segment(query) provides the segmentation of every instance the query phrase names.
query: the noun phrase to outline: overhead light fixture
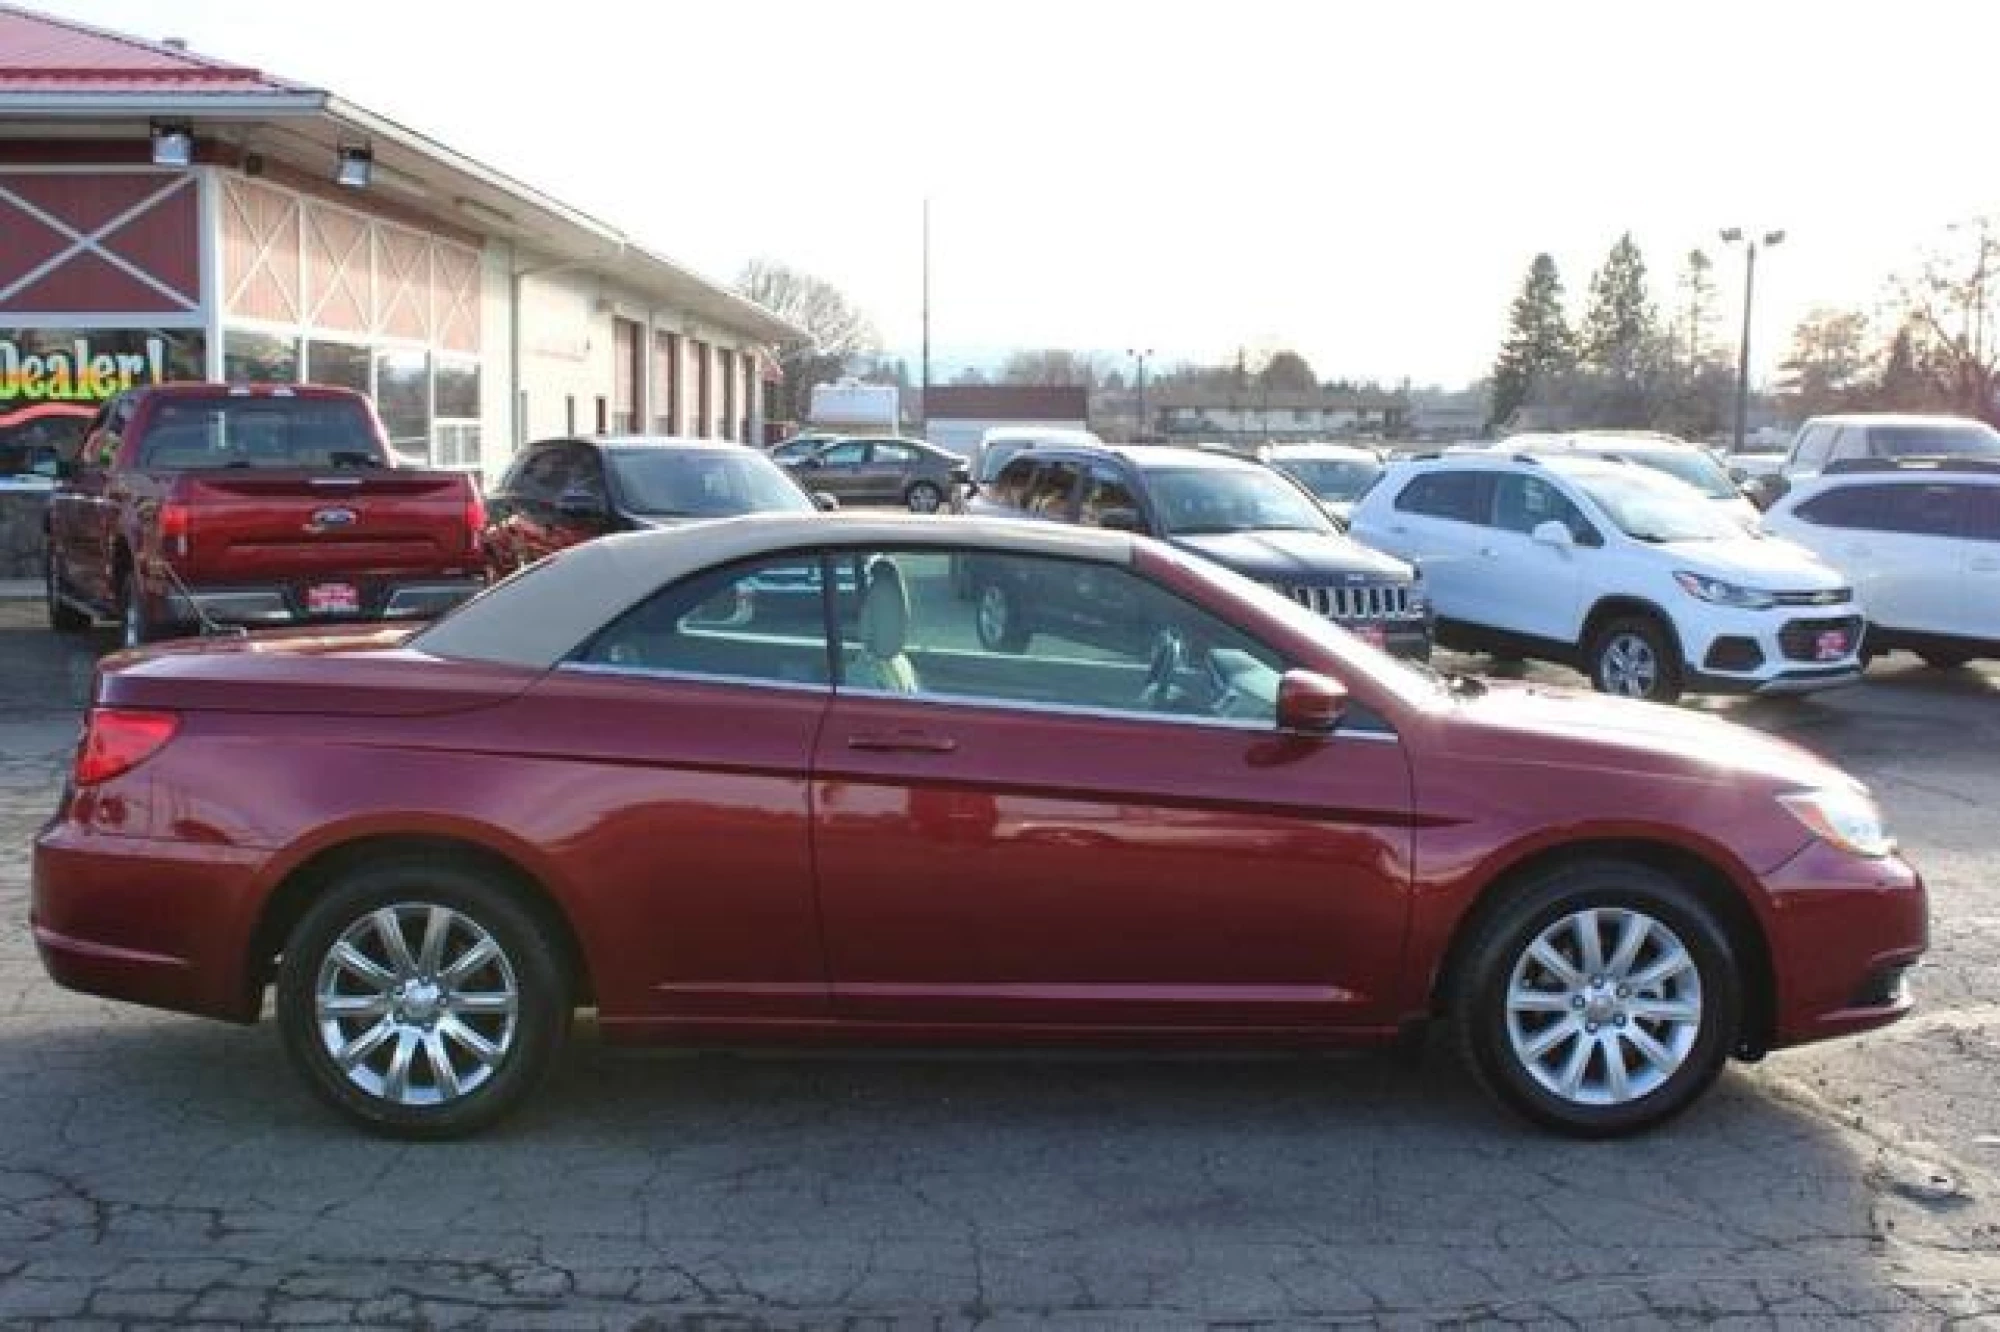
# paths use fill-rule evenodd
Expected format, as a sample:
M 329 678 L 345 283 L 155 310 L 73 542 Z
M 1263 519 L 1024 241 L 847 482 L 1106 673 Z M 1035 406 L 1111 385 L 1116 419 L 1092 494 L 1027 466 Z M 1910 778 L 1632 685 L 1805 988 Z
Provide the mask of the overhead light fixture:
M 372 150 L 365 146 L 344 146 L 339 149 L 338 163 L 334 178 L 336 183 L 345 188 L 364 189 L 370 185 L 373 174 L 373 159 Z
M 151 161 L 155 166 L 185 168 L 192 164 L 194 141 L 192 127 L 188 122 L 155 120 L 150 123 Z

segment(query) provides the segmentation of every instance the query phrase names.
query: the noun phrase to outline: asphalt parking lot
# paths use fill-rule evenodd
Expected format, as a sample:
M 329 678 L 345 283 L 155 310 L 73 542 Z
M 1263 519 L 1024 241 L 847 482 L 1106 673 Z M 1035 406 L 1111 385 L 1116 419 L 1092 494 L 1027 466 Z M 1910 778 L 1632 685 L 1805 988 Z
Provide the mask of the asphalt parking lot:
M 1317 1059 L 610 1053 L 584 1023 L 549 1088 L 498 1132 L 470 1143 L 417 1147 L 359 1138 L 311 1102 L 284 1064 L 271 1023 L 247 1030 L 98 1002 L 58 990 L 44 977 L 26 930 L 27 844 L 53 805 L 98 641 L 58 640 L 35 602 L 0 602 L 0 1323 L 741 1327 L 1105 1327 L 1509 1324 L 1745 1326 L 2000 1324 L 2000 765 L 2000 670 L 1931 672 L 1900 656 L 1877 664 L 1866 687 L 1794 702 L 1704 704 L 1835 755 L 1873 785 L 1933 890 L 1933 952 L 1917 975 L 1918 1015 L 1884 1032 L 1732 1068 L 1710 1098 L 1666 1130 L 1639 1141 L 1584 1145 L 1543 1136 L 1501 1117 L 1461 1078 L 1446 1053 Z

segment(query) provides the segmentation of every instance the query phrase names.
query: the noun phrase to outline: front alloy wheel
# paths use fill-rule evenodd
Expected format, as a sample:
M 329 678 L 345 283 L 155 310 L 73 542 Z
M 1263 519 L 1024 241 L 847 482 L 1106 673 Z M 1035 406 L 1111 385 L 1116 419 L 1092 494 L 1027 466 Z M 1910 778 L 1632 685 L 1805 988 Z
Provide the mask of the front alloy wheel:
M 1676 879 L 1643 864 L 1596 859 L 1555 870 L 1514 893 L 1488 916 L 1469 946 L 1454 985 L 1454 1014 L 1462 1052 L 1475 1077 L 1502 1102 L 1543 1126 L 1581 1137 L 1613 1136 L 1651 1128 L 1685 1109 L 1710 1085 L 1737 1039 L 1741 988 L 1728 938 L 1711 909 Z
M 571 990 L 546 924 L 534 916 L 511 889 L 457 863 L 413 858 L 375 863 L 343 876 L 307 910 L 285 943 L 278 979 L 278 1018 L 288 1054 L 315 1094 L 365 1129 L 414 1138 L 449 1138 L 480 1130 L 514 1108 L 540 1079 L 567 1029 Z
M 1679 698 L 1682 687 L 1680 666 L 1674 646 L 1659 624 L 1647 619 L 1634 618 L 1613 622 L 1596 636 L 1590 650 L 1590 676 L 1596 689 L 1607 694 L 1669 704 Z

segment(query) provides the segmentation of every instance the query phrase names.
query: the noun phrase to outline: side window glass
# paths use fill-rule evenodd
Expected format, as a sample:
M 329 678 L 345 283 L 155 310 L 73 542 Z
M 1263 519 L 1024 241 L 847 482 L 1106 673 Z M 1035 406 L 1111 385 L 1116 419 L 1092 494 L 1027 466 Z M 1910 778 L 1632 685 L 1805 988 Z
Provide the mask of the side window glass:
M 1074 462 L 1047 462 L 1037 471 L 1031 484 L 1023 507 L 1029 515 L 1067 521 L 1070 501 L 1081 469 Z
M 1871 527 L 1870 511 L 1879 516 L 1882 510 L 1879 493 L 1887 487 L 1873 486 L 1851 486 L 1826 491 L 1799 505 L 1794 512 L 1803 521 L 1818 526 L 1843 529 Z
M 823 450 L 816 456 L 823 465 L 832 466 L 854 466 L 862 464 L 866 458 L 868 446 L 865 441 L 850 441 Z
M 1832 433 L 1830 428 L 1821 426 L 1808 429 L 1799 443 L 1794 464 L 1800 467 L 1819 467 L 1825 462 L 1832 443 Z
M 1493 523 L 1496 527 L 1524 534 L 1531 533 L 1544 522 L 1559 521 L 1570 531 L 1572 538 L 1580 542 L 1588 541 L 1594 533 L 1581 513 L 1572 502 L 1552 485 L 1538 477 L 1509 474 L 1497 478 Z
M 1843 427 L 1835 434 L 1833 444 L 1829 454 L 1829 460 L 1839 460 L 1861 458 L 1867 456 L 1867 449 L 1865 435 L 1861 430 L 1851 427 Z
M 1882 488 L 1889 494 L 1890 501 L 1885 507 L 1882 529 L 1902 534 L 1941 537 L 1955 537 L 1961 529 L 1959 518 L 1959 488 L 1951 485 L 1908 484 Z
M 1007 463 L 991 487 L 992 498 L 997 503 L 1016 509 L 1024 507 L 1029 486 L 1035 472 L 1036 464 L 1032 458 L 1023 456 Z
M 549 445 L 536 450 L 527 457 L 522 466 L 518 480 L 517 498 L 528 502 L 553 503 L 561 493 L 567 481 L 569 470 L 563 445 Z
M 1489 499 L 1492 493 L 1491 481 L 1486 474 L 1475 472 L 1431 472 L 1417 478 L 1397 497 L 1396 505 L 1398 509 L 1428 516 L 1482 525 L 1489 521 Z
M 878 444 L 873 447 L 872 460 L 875 463 L 900 467 L 909 464 L 915 456 L 914 451 L 906 446 L 898 444 Z
M 1275 725 L 1277 684 L 1286 666 L 1278 654 L 1190 603 L 1126 569 L 1090 562 L 994 552 L 883 551 L 864 554 L 858 572 L 863 595 L 839 601 L 838 646 L 842 687 L 881 693 L 1164 717 L 1224 719 Z M 953 565 L 968 566 L 975 586 L 999 588 L 1016 609 L 1041 604 L 1089 605 L 1097 609 L 1088 626 L 1068 625 L 1059 632 L 1024 624 L 1027 632 L 990 647 L 975 622 L 975 607 L 951 594 Z
M 1139 502 L 1118 470 L 1101 463 L 1092 463 L 1086 473 L 1079 518 L 1083 525 L 1103 527 L 1106 513 L 1123 513 L 1129 515 L 1130 522 L 1136 526 L 1140 515 Z
M 2000 541 L 2000 486 L 1984 485 L 1973 488 L 1969 498 L 1967 532 L 1972 539 L 1986 541 Z
M 562 494 L 585 497 L 602 508 L 607 502 L 602 460 L 595 450 L 583 445 L 573 445 L 567 450 L 566 469 Z
M 831 679 L 824 627 L 822 561 L 816 553 L 799 553 L 706 572 L 663 589 L 603 629 L 572 660 L 582 665 L 754 682 L 824 685 Z

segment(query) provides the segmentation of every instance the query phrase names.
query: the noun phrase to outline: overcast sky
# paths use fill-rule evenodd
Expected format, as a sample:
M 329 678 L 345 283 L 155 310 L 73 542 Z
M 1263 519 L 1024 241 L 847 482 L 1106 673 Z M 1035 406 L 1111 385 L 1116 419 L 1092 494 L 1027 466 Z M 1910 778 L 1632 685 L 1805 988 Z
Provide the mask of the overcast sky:
M 1297 346 L 1321 375 L 1461 383 L 1489 368 L 1511 298 L 1535 250 L 1552 251 L 1578 309 L 1591 272 L 1621 230 L 1635 233 L 1664 304 L 1682 254 L 1702 244 L 1718 259 L 1728 345 L 1740 314 L 1741 258 L 1714 244 L 1718 226 L 1785 227 L 1791 238 L 1760 267 L 1755 359 L 1768 370 L 1800 313 L 1818 303 L 1875 304 L 1887 279 L 1950 221 L 2000 208 L 2000 3 L 1846 4 L 1691 0 L 1338 3 L 888 0 L 571 0 L 555 5 L 444 0 L 26 0 L 32 4 L 328 88 L 545 189 L 722 280 L 760 253 L 812 270 L 850 292 L 896 346 L 915 347 L 919 328 L 921 199 L 933 198 L 933 338 L 942 347 L 1153 347 L 1164 357 L 1229 358 L 1238 346 Z

